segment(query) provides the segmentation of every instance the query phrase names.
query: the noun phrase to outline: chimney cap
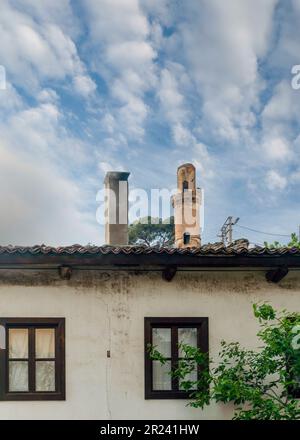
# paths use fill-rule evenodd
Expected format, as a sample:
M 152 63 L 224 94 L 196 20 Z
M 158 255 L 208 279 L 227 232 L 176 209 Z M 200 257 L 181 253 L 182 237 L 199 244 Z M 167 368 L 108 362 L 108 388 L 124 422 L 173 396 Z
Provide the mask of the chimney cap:
M 104 183 L 108 183 L 107 182 L 112 180 L 123 181 L 127 181 L 130 174 L 130 172 L 126 172 L 122 171 L 121 172 L 117 171 L 109 171 L 111 172 L 107 172 L 105 176 Z

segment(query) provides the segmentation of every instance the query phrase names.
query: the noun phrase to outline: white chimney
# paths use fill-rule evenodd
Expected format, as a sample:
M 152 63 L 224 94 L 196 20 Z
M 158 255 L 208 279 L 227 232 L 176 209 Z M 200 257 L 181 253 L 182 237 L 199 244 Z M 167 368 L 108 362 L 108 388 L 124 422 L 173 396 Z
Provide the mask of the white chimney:
M 114 172 L 107 172 L 104 180 L 106 192 L 106 201 L 105 224 L 105 243 L 108 245 L 128 245 L 128 178 L 130 174 L 129 172 Z

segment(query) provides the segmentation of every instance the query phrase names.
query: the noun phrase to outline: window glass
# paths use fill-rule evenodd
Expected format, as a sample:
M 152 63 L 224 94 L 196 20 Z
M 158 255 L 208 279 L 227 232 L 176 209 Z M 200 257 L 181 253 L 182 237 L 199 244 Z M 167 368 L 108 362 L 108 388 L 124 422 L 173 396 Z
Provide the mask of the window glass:
M 48 358 L 54 358 L 55 356 L 55 329 L 51 328 L 39 328 L 35 330 L 35 356 L 37 359 Z
M 171 373 L 171 362 L 169 361 L 162 365 L 159 361 L 153 361 L 153 389 L 156 390 L 171 390 L 172 388 L 170 371 Z
M 197 328 L 178 328 L 178 335 L 179 353 L 179 357 L 186 357 L 185 353 L 180 346 L 182 344 L 188 345 L 197 348 Z
M 16 328 L 12 329 L 9 329 L 9 357 L 10 359 L 15 358 L 15 359 L 20 358 L 24 359 L 28 358 L 28 329 Z
M 41 391 L 48 392 L 55 391 L 55 362 L 53 361 L 36 361 L 36 391 Z
M 10 361 L 9 364 L 9 391 L 12 392 L 28 392 L 28 362 L 26 361 Z
M 168 358 L 171 357 L 171 329 L 169 328 L 153 328 L 153 334 L 152 332 L 153 341 L 153 345 L 163 356 Z

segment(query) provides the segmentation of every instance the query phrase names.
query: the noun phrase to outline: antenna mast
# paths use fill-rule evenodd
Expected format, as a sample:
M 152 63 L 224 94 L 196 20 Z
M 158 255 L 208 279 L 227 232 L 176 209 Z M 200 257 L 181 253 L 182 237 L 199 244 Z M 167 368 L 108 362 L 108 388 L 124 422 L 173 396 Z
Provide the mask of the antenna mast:
M 224 223 L 221 229 L 219 237 L 221 237 L 224 246 L 227 246 L 231 244 L 232 243 L 233 235 L 233 226 L 239 221 L 239 217 L 235 218 L 231 216 L 229 216 Z

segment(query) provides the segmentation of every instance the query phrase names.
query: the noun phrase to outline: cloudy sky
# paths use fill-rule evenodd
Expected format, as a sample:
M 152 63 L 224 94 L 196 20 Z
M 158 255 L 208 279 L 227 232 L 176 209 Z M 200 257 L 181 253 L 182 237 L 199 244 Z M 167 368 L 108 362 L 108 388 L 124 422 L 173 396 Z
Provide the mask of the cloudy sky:
M 270 233 L 285 234 L 298 230 L 300 222 L 300 91 L 291 88 L 292 66 L 300 64 L 300 0 L 0 0 L 0 64 L 6 69 L 6 89 L 0 91 L 0 244 L 37 244 L 103 243 L 103 228 L 96 222 L 96 196 L 107 170 L 131 171 L 130 184 L 132 188 L 174 188 L 177 166 L 184 162 L 193 162 L 197 168 L 198 185 L 205 189 L 205 226 L 203 242 L 216 241 L 220 227 L 228 215 L 240 216 L 240 225 Z M 269 236 L 235 227 L 235 238 L 245 236 L 255 243 L 277 239 L 285 243 L 285 237 Z

